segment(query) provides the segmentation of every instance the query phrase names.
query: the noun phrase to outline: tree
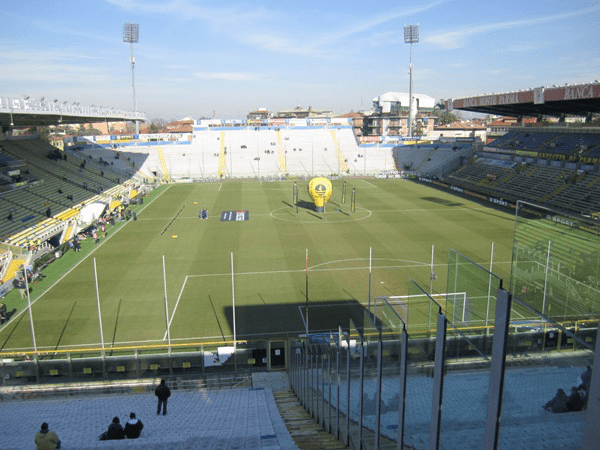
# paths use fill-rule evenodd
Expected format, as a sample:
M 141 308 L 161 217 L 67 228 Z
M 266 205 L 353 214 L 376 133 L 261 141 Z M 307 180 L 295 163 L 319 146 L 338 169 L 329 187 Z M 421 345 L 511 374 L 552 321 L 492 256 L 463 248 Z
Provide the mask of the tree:
M 436 117 L 436 121 L 437 125 L 444 125 L 460 120 L 458 116 L 452 112 L 446 110 L 445 104 L 440 100 L 435 106 L 432 112 L 432 116 Z
M 415 128 L 413 132 L 414 136 L 423 136 L 424 132 L 423 125 L 421 121 L 417 121 L 415 125 Z
M 152 134 L 161 132 L 160 131 L 160 126 L 153 122 L 151 123 L 150 123 L 148 128 L 148 132 Z
M 49 142 L 49 131 L 48 127 L 37 126 L 37 135 L 38 133 L 40 139 L 45 142 Z

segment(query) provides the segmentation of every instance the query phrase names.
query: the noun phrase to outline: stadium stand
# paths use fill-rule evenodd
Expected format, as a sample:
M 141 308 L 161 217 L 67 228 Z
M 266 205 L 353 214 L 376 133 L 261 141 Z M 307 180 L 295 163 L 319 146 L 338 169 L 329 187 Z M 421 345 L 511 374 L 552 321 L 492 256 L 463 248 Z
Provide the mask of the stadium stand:
M 171 449 L 175 448 L 190 449 L 238 448 L 259 449 L 297 449 L 287 430 L 276 405 L 272 389 L 268 388 L 209 389 L 203 388 L 187 389 L 183 386 L 174 391 L 169 401 L 169 412 L 167 416 L 158 416 L 154 413 L 155 403 L 151 385 L 138 387 L 137 391 L 149 390 L 142 394 L 123 391 L 99 395 L 89 391 L 86 395 L 67 398 L 49 392 L 45 398 L 32 399 L 33 394 L 21 394 L 26 400 L 14 399 L 10 393 L 3 392 L 2 412 L 4 428 L 24 431 L 3 435 L 2 448 L 19 449 L 31 448 L 35 432 L 43 421 L 49 422 L 50 428 L 56 432 L 61 440 L 63 449 L 134 448 Z M 98 442 L 98 437 L 115 414 L 121 417 L 124 424 L 130 411 L 135 411 L 144 425 L 140 438 L 132 440 Z
M 514 203 L 518 200 L 530 201 L 572 213 L 588 215 L 600 209 L 600 174 L 593 156 L 600 146 L 600 134 L 596 134 L 561 131 L 540 131 L 527 129 L 527 131 L 512 131 L 484 147 L 466 164 L 456 169 L 445 177 L 445 181 L 459 187 Z
M 400 170 L 409 171 L 418 176 L 435 176 L 440 177 L 447 174 L 461 165 L 472 153 L 472 145 L 469 143 L 462 144 L 456 143 L 440 143 L 433 144 L 421 144 L 399 147 L 394 147 L 394 156 L 396 167 Z
M 115 169 L 106 161 L 100 158 L 96 159 L 76 151 L 57 152 L 54 147 L 35 139 L 12 139 L 1 141 L 2 153 L 12 169 L 18 161 L 19 173 L 17 180 L 0 193 L 0 232 L 6 243 L 28 248 L 33 243 L 42 243 L 62 229 L 66 228 L 72 219 L 76 218 L 83 206 L 99 199 L 110 204 L 112 198 L 118 198 L 129 195 L 134 181 L 126 178 L 128 174 L 119 168 Z

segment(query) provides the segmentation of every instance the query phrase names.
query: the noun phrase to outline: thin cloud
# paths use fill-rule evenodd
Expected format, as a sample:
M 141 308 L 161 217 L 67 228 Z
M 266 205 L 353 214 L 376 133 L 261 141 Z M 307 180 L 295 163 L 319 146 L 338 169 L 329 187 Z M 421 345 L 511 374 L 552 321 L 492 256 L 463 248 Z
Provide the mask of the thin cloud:
M 239 37 L 246 43 L 260 47 L 266 50 L 292 54 L 308 55 L 323 59 L 330 59 L 339 57 L 340 49 L 330 49 L 340 41 L 346 41 L 349 37 L 362 34 L 374 28 L 378 29 L 373 34 L 359 38 L 358 41 L 363 41 L 370 47 L 377 46 L 384 43 L 389 45 L 389 40 L 381 39 L 388 36 L 388 32 L 382 32 L 380 28 L 383 24 L 404 17 L 413 16 L 438 6 L 450 0 L 438 0 L 421 6 L 408 9 L 395 9 L 377 15 L 371 18 L 362 17 L 358 22 L 333 32 L 324 33 L 316 36 L 312 35 L 310 41 L 304 39 L 300 42 L 296 42 L 290 39 L 275 35 L 258 34 Z
M 578 16 L 599 11 L 600 6 L 595 6 L 591 8 L 584 9 L 530 19 L 519 20 L 487 24 L 479 26 L 467 27 L 463 29 L 455 31 L 448 31 L 426 36 L 424 38 L 424 42 L 446 49 L 456 49 L 464 47 L 467 43 L 467 38 L 472 36 L 506 29 L 537 25 L 539 24 L 561 20 L 571 17 Z
M 213 5 L 219 5 L 216 7 L 211 7 L 188 0 L 170 0 L 154 2 L 142 0 L 104 0 L 108 3 L 127 11 L 141 11 L 145 13 L 167 15 L 188 21 L 191 20 L 200 20 L 205 21 L 216 27 L 220 27 L 224 24 L 241 23 L 246 23 L 253 21 L 260 20 L 274 16 L 274 12 L 255 5 L 251 7 L 235 6 L 230 6 L 224 7 L 220 2 L 208 2 Z
M 206 79 L 213 79 L 231 81 L 253 81 L 260 80 L 260 75 L 255 73 L 241 72 L 198 72 L 194 74 L 197 78 Z
M 94 40 L 103 42 L 112 43 L 117 42 L 118 40 L 105 34 L 96 34 L 85 32 L 80 31 L 74 28 L 62 27 L 58 27 L 47 21 L 39 20 L 35 20 L 31 23 L 34 27 L 45 33 L 59 33 L 79 38 L 83 38 L 87 40 Z
M 385 12 L 369 19 L 361 19 L 360 23 L 358 24 L 318 38 L 330 41 L 335 41 L 344 39 L 349 36 L 363 32 L 379 26 L 385 23 L 404 17 L 413 16 L 431 9 L 449 1 L 450 0 L 439 0 L 421 6 L 409 9 L 397 9 Z
M 332 49 L 341 41 L 346 41 L 349 37 L 366 33 L 373 28 L 377 28 L 377 33 L 381 33 L 381 25 L 400 18 L 413 16 L 448 2 L 450 0 L 437 0 L 412 8 L 397 8 L 381 13 L 369 18 L 362 17 L 353 23 L 333 31 L 329 26 L 323 31 L 311 29 L 311 36 L 302 36 L 302 33 L 292 32 L 289 37 L 275 32 L 264 32 L 274 25 L 284 23 L 292 18 L 275 9 L 267 9 L 263 7 L 225 6 L 218 2 L 200 3 L 187 0 L 168 0 L 156 2 L 137 0 L 104 0 L 108 3 L 127 11 L 141 11 L 145 13 L 167 15 L 184 20 L 197 20 L 204 21 L 213 28 L 220 31 L 225 24 L 228 28 L 228 36 L 244 44 L 272 52 L 295 55 L 309 55 L 316 58 L 329 59 L 339 56 L 340 49 Z M 376 41 L 367 36 L 359 39 L 365 39 L 373 45 Z M 343 20 L 339 17 L 337 22 Z

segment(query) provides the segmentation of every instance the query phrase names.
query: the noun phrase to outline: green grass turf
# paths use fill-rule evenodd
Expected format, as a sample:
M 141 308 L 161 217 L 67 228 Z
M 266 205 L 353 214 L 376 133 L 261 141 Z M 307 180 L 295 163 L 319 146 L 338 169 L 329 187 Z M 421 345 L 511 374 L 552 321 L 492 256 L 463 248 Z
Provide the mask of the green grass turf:
M 156 189 L 139 210 L 138 220 L 120 224 L 98 245 L 86 239 L 81 253 L 68 252 L 45 270 L 47 277 L 34 287 L 32 298 L 36 345 L 41 349 L 54 349 L 69 346 L 96 346 L 100 342 L 93 260 L 96 261 L 105 345 L 164 341 L 166 329 L 162 259 L 164 255 L 171 340 L 176 343 L 203 337 L 218 340 L 230 339 L 233 332 L 231 257 L 233 253 L 237 337 L 246 339 L 262 335 L 302 332 L 305 297 L 305 254 L 308 249 L 309 271 L 310 331 L 347 327 L 351 317 L 361 324 L 364 304 L 368 302 L 369 248 L 373 251 L 372 296 L 407 294 L 411 277 L 428 291 L 432 244 L 435 248 L 435 292 L 445 292 L 448 249 L 453 248 L 489 268 L 491 242 L 495 242 L 495 272 L 508 280 L 514 228 L 514 216 L 407 180 L 348 179 L 346 204 L 341 203 L 342 181 L 333 181 L 334 190 L 324 216 L 304 208 L 292 208 L 292 182 L 235 182 L 171 185 Z M 0 333 L 1 351 L 32 348 L 28 314 L 19 312 Z M 250 219 L 244 222 L 220 222 L 221 211 L 248 210 Z M 4 298 L 9 308 L 23 306 L 15 291 Z M 310 202 L 305 182 L 298 182 L 301 202 Z M 350 195 L 353 187 L 357 192 L 356 212 L 350 213 Z M 209 209 L 209 220 L 199 220 L 198 210 L 205 207 Z

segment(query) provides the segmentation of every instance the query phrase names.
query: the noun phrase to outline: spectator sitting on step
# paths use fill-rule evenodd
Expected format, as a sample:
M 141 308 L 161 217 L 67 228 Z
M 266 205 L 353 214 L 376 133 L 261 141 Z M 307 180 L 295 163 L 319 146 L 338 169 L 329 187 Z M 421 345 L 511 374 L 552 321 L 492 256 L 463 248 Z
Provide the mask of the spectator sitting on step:
M 572 386 L 570 395 L 568 397 L 563 389 L 558 389 L 557 393 L 554 398 L 542 406 L 545 410 L 557 413 L 582 411 L 587 408 L 592 371 L 591 366 L 588 365 L 585 372 L 579 376 L 577 386 Z
M 579 390 L 583 389 L 589 392 L 591 381 L 592 369 L 590 365 L 587 365 L 586 370 L 585 372 L 581 374 L 578 378 L 578 386 L 577 386 Z
M 57 435 L 54 431 L 50 431 L 47 423 L 43 421 L 40 431 L 36 434 L 35 439 L 36 448 L 39 450 L 49 450 L 60 449 L 61 442 Z
M 125 435 L 124 434 L 124 430 L 122 426 L 118 417 L 114 417 L 111 424 L 109 425 L 108 430 L 100 435 L 99 440 L 119 440 L 124 439 Z
M 5 304 L 0 302 L 0 323 L 5 323 L 7 320 L 7 308 Z
M 561 413 L 568 412 L 567 406 L 568 398 L 569 398 L 566 394 L 564 390 L 559 388 L 555 397 L 542 406 L 545 410 L 556 413 Z
M 571 389 L 571 394 L 568 398 L 567 403 L 567 407 L 568 411 L 576 412 L 577 411 L 581 411 L 585 408 L 586 400 L 584 397 L 585 394 L 580 391 L 577 387 L 573 386 Z
M 144 426 L 140 420 L 136 418 L 136 414 L 132 411 L 130 414 L 130 419 L 126 423 L 124 430 L 125 436 L 129 439 L 135 439 L 139 438 L 142 430 Z

